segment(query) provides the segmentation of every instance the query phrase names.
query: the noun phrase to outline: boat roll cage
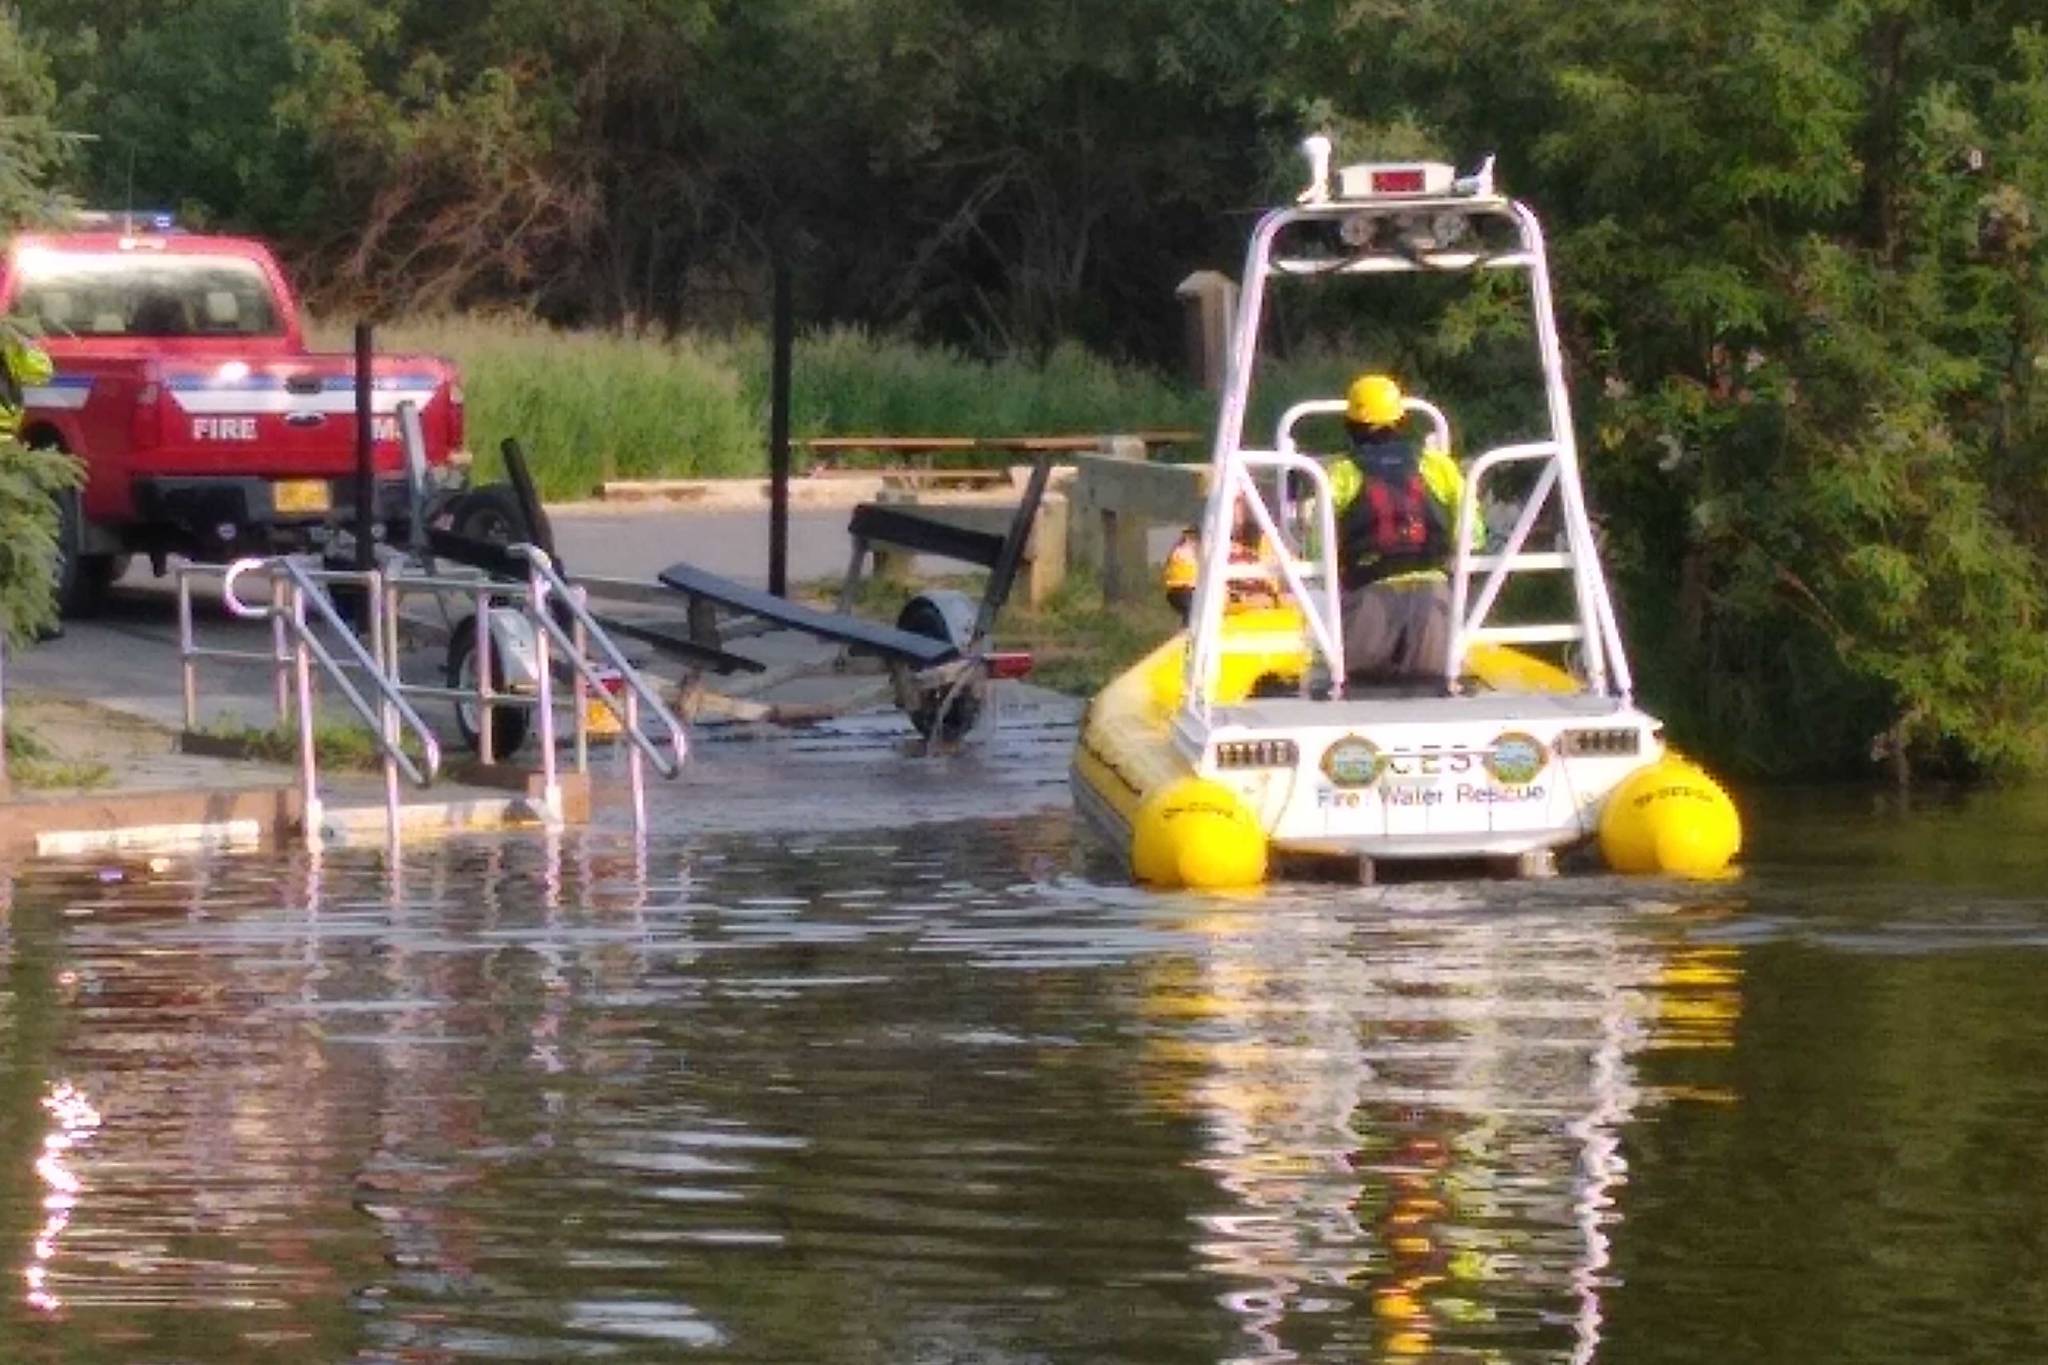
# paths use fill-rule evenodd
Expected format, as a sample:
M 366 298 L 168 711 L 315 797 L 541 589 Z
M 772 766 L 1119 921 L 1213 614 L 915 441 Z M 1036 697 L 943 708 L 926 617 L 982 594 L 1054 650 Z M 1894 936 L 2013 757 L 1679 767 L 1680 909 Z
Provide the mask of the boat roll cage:
M 1282 416 L 1270 447 L 1247 447 L 1244 430 L 1268 285 L 1273 278 L 1510 270 L 1527 272 L 1549 431 L 1543 439 L 1493 448 L 1467 464 L 1449 568 L 1453 616 L 1444 690 L 1455 694 L 1474 644 L 1563 645 L 1575 651 L 1575 672 L 1586 691 L 1628 702 L 1633 685 L 1585 502 L 1542 227 L 1528 206 L 1494 192 L 1491 157 L 1475 174 L 1458 179 L 1448 166 L 1430 163 L 1344 167 L 1331 187 L 1325 139 L 1305 143 L 1314 178 L 1298 204 L 1265 213 L 1254 231 L 1247 254 L 1201 530 L 1203 563 L 1191 609 L 1183 707 L 1205 719 L 1212 707 L 1227 645 L 1221 626 L 1233 579 L 1269 578 L 1299 605 L 1323 679 L 1302 678 L 1302 693 L 1345 697 L 1344 626 L 1334 502 L 1325 464 L 1299 450 L 1294 429 L 1307 417 L 1344 411 L 1340 397 L 1297 403 Z M 1501 625 L 1491 621 L 1510 577 L 1523 573 L 1569 573 L 1573 606 L 1571 618 Z M 1514 520 L 1497 546 L 1474 548 L 1483 496 L 1508 466 L 1539 466 Z M 1302 224 L 1336 237 L 1343 249 L 1321 255 L 1281 254 L 1282 234 Z M 1233 565 L 1229 549 L 1241 507 L 1267 549 L 1261 564 Z M 1450 424 L 1442 410 L 1424 399 L 1408 398 L 1404 406 L 1430 421 L 1430 441 L 1450 450 Z M 1560 533 L 1554 549 L 1530 550 L 1529 541 L 1545 508 L 1555 502 Z M 1484 228 L 1507 240 L 1489 245 Z

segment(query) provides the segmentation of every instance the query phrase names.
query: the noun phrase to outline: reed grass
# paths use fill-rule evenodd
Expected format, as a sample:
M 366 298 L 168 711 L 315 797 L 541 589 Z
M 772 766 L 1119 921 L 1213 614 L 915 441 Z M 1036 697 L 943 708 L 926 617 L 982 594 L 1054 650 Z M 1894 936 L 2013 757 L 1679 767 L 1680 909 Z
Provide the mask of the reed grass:
M 761 476 L 767 472 L 769 347 L 764 334 L 659 336 L 612 332 L 565 332 L 528 319 L 453 317 L 402 321 L 379 328 L 379 350 L 442 355 L 460 366 L 466 394 L 469 440 L 483 478 L 496 477 L 500 441 L 516 435 L 527 452 L 544 496 L 555 499 L 586 497 L 606 478 Z M 799 440 L 816 436 L 966 436 L 1085 435 L 1167 428 L 1206 429 L 1211 399 L 1145 368 L 1112 362 L 1076 346 L 1060 346 L 1044 356 L 979 360 L 962 352 L 850 328 L 813 332 L 798 338 L 792 368 L 792 434 Z M 346 344 L 345 328 L 316 327 L 316 344 L 334 349 Z
M 459 365 L 466 393 L 469 447 L 478 457 L 480 478 L 500 477 L 498 451 L 507 435 L 521 440 L 545 497 L 558 500 L 588 497 L 605 479 L 759 477 L 767 472 L 769 343 L 764 333 L 687 333 L 672 338 L 615 331 L 566 331 L 518 317 L 455 316 L 404 320 L 379 328 L 380 351 L 438 354 Z M 1069 343 L 1042 355 L 990 359 L 855 328 L 834 328 L 799 336 L 792 368 L 792 436 L 799 441 L 822 436 L 1087 436 L 1180 428 L 1200 435 L 1167 458 L 1205 458 L 1214 415 L 1215 396 L 1148 368 L 1112 361 Z M 1266 444 L 1284 407 L 1302 398 L 1341 396 L 1364 355 L 1388 354 L 1385 345 L 1348 350 L 1312 345 L 1262 363 L 1247 423 L 1247 442 Z M 1312 419 L 1299 434 L 1315 450 L 1341 449 L 1341 427 L 1332 419 Z M 1435 393 L 1458 417 L 1478 418 L 1486 405 L 1478 396 Z M 315 328 L 316 345 L 337 350 L 348 345 L 347 328 L 329 323 Z M 935 456 L 941 465 L 991 457 Z

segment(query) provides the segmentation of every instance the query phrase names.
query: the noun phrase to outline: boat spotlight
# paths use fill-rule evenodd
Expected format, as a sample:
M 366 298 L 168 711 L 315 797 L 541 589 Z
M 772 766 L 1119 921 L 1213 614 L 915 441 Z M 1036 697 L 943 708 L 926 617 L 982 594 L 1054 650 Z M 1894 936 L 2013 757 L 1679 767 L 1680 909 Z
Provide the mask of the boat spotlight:
M 1373 215 L 1366 213 L 1358 213 L 1345 216 L 1339 227 L 1339 236 L 1346 245 L 1361 250 L 1372 247 L 1377 240 L 1379 220 Z

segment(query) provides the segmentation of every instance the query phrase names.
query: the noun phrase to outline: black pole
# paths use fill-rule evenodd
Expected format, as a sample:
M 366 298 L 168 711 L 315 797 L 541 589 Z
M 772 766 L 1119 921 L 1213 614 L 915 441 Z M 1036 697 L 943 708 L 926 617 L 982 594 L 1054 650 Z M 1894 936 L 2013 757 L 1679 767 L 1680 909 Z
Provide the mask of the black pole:
M 355 330 L 356 465 L 355 511 L 356 566 L 361 572 L 375 568 L 373 527 L 375 518 L 373 379 L 373 329 L 368 322 L 360 322 Z
M 769 589 L 773 595 L 787 597 L 787 568 L 790 452 L 790 400 L 793 321 L 790 273 L 785 254 L 778 249 L 773 264 L 773 299 L 770 432 L 771 480 L 769 563 Z

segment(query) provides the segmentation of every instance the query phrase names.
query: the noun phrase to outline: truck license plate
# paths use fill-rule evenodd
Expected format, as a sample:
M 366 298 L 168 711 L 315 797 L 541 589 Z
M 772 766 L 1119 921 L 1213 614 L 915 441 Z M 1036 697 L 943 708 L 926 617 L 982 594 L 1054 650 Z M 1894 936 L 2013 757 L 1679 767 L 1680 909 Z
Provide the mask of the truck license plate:
M 331 497 L 328 483 L 324 480 L 283 480 L 273 484 L 274 509 L 280 513 L 327 513 L 331 507 Z

